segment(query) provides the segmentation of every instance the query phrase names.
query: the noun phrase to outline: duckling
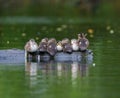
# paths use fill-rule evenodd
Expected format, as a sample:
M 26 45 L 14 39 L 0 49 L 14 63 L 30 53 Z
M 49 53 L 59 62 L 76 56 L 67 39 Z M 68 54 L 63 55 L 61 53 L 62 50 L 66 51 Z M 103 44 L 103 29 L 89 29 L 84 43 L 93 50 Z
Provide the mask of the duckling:
M 78 34 L 78 38 L 79 48 L 81 51 L 86 51 L 89 45 L 89 40 L 86 38 L 87 34 L 81 33 L 83 34 Z
M 70 41 L 68 38 L 66 38 L 62 40 L 63 50 L 63 52 L 70 53 L 72 53 L 72 49 Z
M 78 40 L 76 39 L 72 39 L 71 42 L 72 50 L 74 51 L 78 51 L 79 49 Z
M 57 51 L 62 51 L 63 49 L 62 42 L 60 40 L 57 44 L 56 49 L 57 47 Z
M 47 52 L 47 48 L 48 38 L 43 38 L 39 44 L 39 46 L 38 50 L 41 52 Z
M 54 56 L 56 54 L 57 50 L 56 46 L 57 44 L 57 42 L 55 38 L 50 38 L 52 39 L 49 39 L 47 46 L 47 52 L 52 56 Z
M 30 39 L 26 44 L 24 48 L 27 52 L 36 52 L 38 48 L 38 46 L 34 39 Z

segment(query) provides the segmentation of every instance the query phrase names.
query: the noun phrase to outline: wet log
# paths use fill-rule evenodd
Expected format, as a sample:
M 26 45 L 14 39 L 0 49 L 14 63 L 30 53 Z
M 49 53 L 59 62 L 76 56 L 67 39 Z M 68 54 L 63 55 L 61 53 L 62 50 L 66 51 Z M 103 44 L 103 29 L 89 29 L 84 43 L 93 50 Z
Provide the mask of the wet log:
M 25 54 L 24 50 L 16 49 L 10 49 L 6 50 L 0 50 L 0 64 L 3 64 L 1 63 L 6 64 L 12 64 L 10 63 L 14 64 L 12 63 L 21 64 L 23 63 L 24 65 L 25 59 Z
M 32 60 L 36 60 L 37 59 L 39 61 L 45 61 L 46 62 L 52 60 L 59 62 L 63 62 L 64 61 L 68 62 L 73 61 L 80 61 L 84 59 L 88 61 L 92 61 L 93 57 L 93 52 L 91 50 L 87 50 L 83 52 L 80 52 L 80 51 L 69 53 L 61 52 L 57 52 L 54 56 L 50 56 L 50 54 L 46 52 L 47 53 L 40 53 L 39 51 L 31 53 L 29 52 L 26 53 L 26 56 L 27 60 L 30 60 L 28 61 Z
M 23 51 L 25 50 L 15 49 L 10 49 L 6 50 L 0 50 L 0 63 L 10 64 L 13 63 L 18 63 L 16 64 L 21 63 L 25 63 L 25 60 L 34 61 L 32 60 L 41 62 L 44 61 L 46 62 L 52 60 L 59 62 L 61 62 L 68 61 L 66 62 L 73 61 L 79 61 L 84 60 L 84 59 L 88 61 L 92 61 L 93 57 L 93 54 L 91 50 L 88 50 L 84 52 L 72 52 L 71 54 L 69 53 L 59 52 L 58 51 L 54 57 L 52 57 L 47 53 L 41 53 L 37 52 L 31 53 Z

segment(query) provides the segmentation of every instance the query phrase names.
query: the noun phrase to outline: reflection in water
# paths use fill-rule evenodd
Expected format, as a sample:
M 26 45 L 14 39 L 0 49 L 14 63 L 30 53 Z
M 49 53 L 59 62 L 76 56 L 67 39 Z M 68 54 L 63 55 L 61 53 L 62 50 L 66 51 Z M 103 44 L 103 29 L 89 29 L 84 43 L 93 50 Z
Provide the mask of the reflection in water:
M 77 62 L 73 62 L 71 65 L 71 71 L 72 75 L 71 73 L 72 81 L 72 85 L 76 85 L 76 81 L 78 74 L 78 69 L 79 71 L 78 67 L 79 63 Z
M 76 89 L 79 89 L 79 87 L 87 87 L 88 81 L 87 82 L 85 78 L 84 84 L 85 82 L 85 86 L 81 85 L 80 85 L 83 78 L 84 77 L 88 76 L 89 64 L 90 64 L 87 60 L 83 58 L 84 59 L 80 59 L 82 60 L 78 62 L 76 61 L 59 61 L 54 61 L 40 62 L 33 62 L 27 61 L 25 65 L 26 80 L 27 78 L 28 80 L 28 86 L 30 90 L 29 89 L 30 96 L 33 95 L 41 95 L 39 96 L 47 98 L 46 96 L 55 94 L 55 92 L 60 94 L 61 96 L 61 93 L 64 93 L 64 89 L 63 88 L 67 87 L 67 90 L 70 90 L 70 93 L 76 92 Z
M 90 62 L 89 64 L 85 58 L 82 58 L 80 62 L 73 61 L 67 62 L 58 62 L 54 61 L 44 62 L 27 62 L 26 65 L 25 69 L 26 73 L 26 74 L 30 76 L 30 86 L 37 86 L 35 85 L 39 82 L 40 83 L 44 81 L 44 84 L 48 85 L 46 84 L 50 83 L 51 84 L 54 80 L 54 79 L 60 83 L 62 83 L 62 80 L 69 80 L 69 83 L 71 80 L 71 85 L 74 87 L 78 86 L 77 85 L 78 80 L 83 77 L 87 77 L 89 73 L 88 73 Z M 39 78 L 37 80 L 37 77 L 41 77 L 40 78 L 40 81 Z
M 83 62 L 81 64 L 80 62 L 79 68 L 81 77 L 88 76 L 89 72 L 89 68 L 88 70 L 89 65 L 87 63 Z
M 36 76 L 37 74 L 37 63 L 33 62 L 26 62 L 25 67 L 25 69 L 26 73 L 30 75 L 31 76 Z
M 25 65 L 26 76 L 27 75 L 31 76 L 30 77 L 30 87 L 34 87 L 37 83 L 37 72 L 38 66 L 37 68 L 38 64 L 35 62 L 26 62 Z
M 57 73 L 58 77 L 61 77 L 62 75 L 62 64 L 58 62 L 57 65 Z
M 82 58 L 81 61 L 82 62 L 75 62 L 71 63 L 71 76 L 72 80 L 71 78 L 72 82 L 72 84 L 74 87 L 77 83 L 77 79 L 81 77 L 87 77 L 88 76 L 89 68 L 88 70 L 89 65 L 87 61 L 86 63 L 86 59 Z

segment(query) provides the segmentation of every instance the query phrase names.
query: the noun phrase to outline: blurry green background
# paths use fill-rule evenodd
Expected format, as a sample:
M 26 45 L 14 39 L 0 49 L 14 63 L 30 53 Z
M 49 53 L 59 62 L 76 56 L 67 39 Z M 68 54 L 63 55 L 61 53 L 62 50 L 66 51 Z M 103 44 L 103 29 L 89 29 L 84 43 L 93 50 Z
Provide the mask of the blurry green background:
M 93 11 L 93 10 L 97 10 L 96 13 L 96 15 L 104 16 L 109 16 L 118 15 L 120 11 L 120 0 L 0 0 L 0 16 L 53 16 L 51 17 L 56 16 L 60 17 L 61 16 L 74 17 L 83 15 L 82 11 L 84 10 L 84 14 L 90 15 Z
M 0 0 L 0 16 L 48 16 L 55 17 L 53 16 L 64 17 L 70 17 L 83 16 L 83 14 L 86 14 L 89 16 L 89 15 L 93 14 L 93 10 L 97 10 L 96 15 L 100 17 L 103 16 L 107 16 L 111 17 L 112 16 L 119 15 L 120 10 L 120 0 Z M 84 13 L 83 12 L 84 10 Z
M 94 38 L 94 36 L 99 34 L 99 32 L 106 32 L 105 30 L 109 30 L 107 32 L 111 32 L 114 33 L 114 29 L 118 32 L 119 32 L 118 25 L 120 21 L 119 19 L 120 13 L 120 0 L 0 0 L 0 48 L 22 48 L 23 50 L 24 45 L 30 38 L 34 38 L 39 43 L 40 39 L 44 37 L 54 37 L 58 40 L 60 40 L 65 37 L 71 38 L 76 37 L 77 39 L 77 34 L 80 32 L 90 33 L 88 37 L 93 38 Z

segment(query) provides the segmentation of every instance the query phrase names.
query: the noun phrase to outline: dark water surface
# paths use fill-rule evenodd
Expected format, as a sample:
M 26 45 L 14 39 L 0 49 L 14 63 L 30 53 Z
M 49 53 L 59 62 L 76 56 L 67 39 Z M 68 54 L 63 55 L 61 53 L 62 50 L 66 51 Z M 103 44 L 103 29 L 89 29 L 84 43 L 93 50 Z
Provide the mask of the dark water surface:
M 16 24 L 18 23 L 10 24 L 4 24 L 4 23 L 0 25 L 0 48 L 3 49 L 14 48 L 18 48 L 23 49 L 24 45 L 27 40 L 31 38 L 35 38 L 38 43 L 42 37 L 54 37 L 59 40 L 65 37 L 72 38 L 77 38 L 77 32 L 88 32 L 88 38 L 90 41 L 90 46 L 89 48 L 93 50 L 94 55 L 93 59 L 91 63 L 85 61 L 77 62 L 44 62 L 46 63 L 40 62 L 41 63 L 33 62 L 25 62 L 25 64 L 0 64 L 0 94 L 1 98 L 119 98 L 120 96 L 120 43 L 119 45 L 120 28 L 117 22 L 111 22 L 107 21 L 103 22 L 93 22 L 91 21 L 83 23 L 61 23 L 51 24 L 53 23 L 47 24 Z

